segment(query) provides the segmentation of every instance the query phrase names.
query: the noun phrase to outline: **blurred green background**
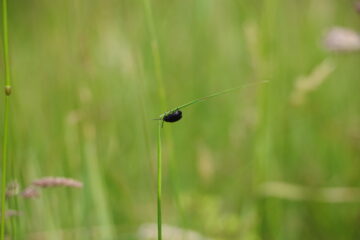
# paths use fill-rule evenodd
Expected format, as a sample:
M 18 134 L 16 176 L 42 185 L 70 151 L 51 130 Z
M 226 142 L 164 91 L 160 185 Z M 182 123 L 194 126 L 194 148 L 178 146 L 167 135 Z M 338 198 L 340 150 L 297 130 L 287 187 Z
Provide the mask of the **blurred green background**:
M 165 111 L 194 99 L 225 89 L 267 79 L 269 84 L 254 85 L 185 109 L 183 119 L 175 124 L 165 124 L 163 141 L 164 161 L 163 218 L 165 224 L 195 231 L 205 237 L 218 240 L 237 239 L 241 240 L 360 239 L 360 81 L 359 54 L 330 54 L 321 45 L 325 32 L 335 24 L 359 30 L 360 17 L 353 8 L 353 1 L 320 0 L 314 1 L 178 0 L 174 1 L 156 0 L 116 0 L 28 1 L 9 1 L 9 24 L 11 65 L 14 89 L 11 98 L 9 180 L 18 180 L 23 188 L 35 179 L 46 176 L 63 176 L 82 180 L 84 189 L 47 189 L 36 199 L 16 199 L 8 202 L 8 208 L 21 210 L 23 214 L 8 221 L 7 230 L 12 239 L 94 239 L 98 240 L 127 239 L 149 239 L 138 233 L 143 223 L 156 223 L 156 122 L 152 120 Z M 305 92 L 296 85 L 301 79 L 314 87 Z

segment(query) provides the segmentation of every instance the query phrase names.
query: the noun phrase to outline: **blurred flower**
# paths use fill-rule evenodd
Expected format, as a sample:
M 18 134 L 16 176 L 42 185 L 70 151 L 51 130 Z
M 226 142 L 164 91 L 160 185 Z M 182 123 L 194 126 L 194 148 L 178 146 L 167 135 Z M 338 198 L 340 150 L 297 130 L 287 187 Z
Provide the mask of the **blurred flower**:
M 355 4 L 355 9 L 359 14 L 360 12 L 360 1 L 357 1 Z
M 360 35 L 356 32 L 352 30 L 340 27 L 334 27 L 326 34 L 324 40 L 324 47 L 330 51 L 343 52 L 359 51 L 360 49 Z
M 164 224 L 162 225 L 163 233 L 163 239 L 166 240 L 210 240 L 210 239 L 203 236 L 197 232 L 180 228 L 179 227 L 171 226 Z M 152 223 L 148 223 L 150 224 L 144 224 L 140 226 L 137 232 L 139 239 L 146 240 L 153 240 L 157 239 L 157 225 Z
M 28 187 L 21 193 L 22 197 L 27 198 L 36 198 L 40 196 L 38 195 L 40 195 L 38 191 L 35 187 L 31 186 Z
M 12 197 L 18 194 L 19 192 L 19 184 L 17 182 L 13 181 L 7 184 L 6 192 L 6 196 L 7 198 Z
M 60 186 L 69 187 L 80 188 L 83 186 L 82 182 L 73 179 L 61 177 L 46 177 L 44 178 L 38 179 L 33 182 L 33 186 L 34 185 L 38 187 L 56 187 Z
M 15 216 L 20 216 L 21 214 L 21 212 L 16 210 L 8 209 L 10 210 L 6 210 L 5 213 L 5 218 L 7 218 Z

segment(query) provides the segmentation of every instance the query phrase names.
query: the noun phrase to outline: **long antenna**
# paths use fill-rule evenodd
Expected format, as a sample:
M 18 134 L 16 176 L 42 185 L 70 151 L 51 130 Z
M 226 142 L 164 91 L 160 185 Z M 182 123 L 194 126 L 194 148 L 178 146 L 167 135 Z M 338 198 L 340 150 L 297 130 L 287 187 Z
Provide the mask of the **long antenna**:
M 204 97 L 193 100 L 185 104 L 179 106 L 164 113 L 160 115 L 160 119 L 167 114 L 176 110 L 185 108 L 196 103 L 202 102 L 211 98 L 224 94 L 249 86 L 261 84 L 268 83 L 268 82 L 266 79 L 265 81 L 261 81 L 253 83 L 251 83 L 236 87 L 224 90 Z

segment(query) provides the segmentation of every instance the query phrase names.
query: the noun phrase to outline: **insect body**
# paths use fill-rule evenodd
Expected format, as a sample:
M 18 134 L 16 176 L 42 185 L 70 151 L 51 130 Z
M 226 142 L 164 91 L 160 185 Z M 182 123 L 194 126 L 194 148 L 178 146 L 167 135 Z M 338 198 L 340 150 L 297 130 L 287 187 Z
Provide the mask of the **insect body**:
M 161 124 L 163 127 L 163 123 L 166 122 L 175 122 L 179 121 L 182 117 L 182 112 L 180 110 L 176 109 L 177 110 L 173 110 L 163 114 L 164 115 L 160 116 L 161 117 L 153 120 L 161 120 L 162 122 L 162 124 Z
M 177 110 L 173 111 L 169 113 L 164 116 L 163 116 L 162 120 L 166 122 L 174 122 L 179 121 L 182 117 L 182 112 L 180 110 Z

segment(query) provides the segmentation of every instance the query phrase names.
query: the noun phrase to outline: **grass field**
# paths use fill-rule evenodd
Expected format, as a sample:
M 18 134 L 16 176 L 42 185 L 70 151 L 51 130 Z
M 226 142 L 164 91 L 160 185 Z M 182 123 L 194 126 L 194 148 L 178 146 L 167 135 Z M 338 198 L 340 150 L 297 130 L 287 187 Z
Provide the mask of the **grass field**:
M 10 105 L 7 182 L 16 180 L 23 189 L 36 179 L 48 176 L 62 176 L 83 181 L 83 189 L 55 188 L 41 190 L 39 198 L 29 199 L 14 197 L 6 200 L 6 209 L 20 210 L 22 215 L 6 219 L 6 235 L 17 240 L 52 240 L 69 239 L 120 240 L 151 239 L 140 234 L 139 229 L 147 223 L 156 223 L 156 166 L 157 122 L 152 120 L 167 110 L 190 101 L 225 89 L 266 80 L 267 84 L 256 84 L 184 109 L 182 120 L 174 124 L 165 123 L 163 130 L 163 223 L 175 227 L 180 231 L 193 230 L 198 238 L 183 237 L 187 240 L 204 239 L 223 240 L 353 240 L 360 239 L 360 53 L 337 54 L 327 51 L 322 44 L 324 33 L 334 26 L 342 26 L 359 31 L 360 16 L 354 9 L 353 1 L 320 0 L 316 1 L 184 0 L 171 1 L 159 0 L 135 0 L 8 1 L 9 49 L 13 87 Z M 3 126 L 4 100 L 0 104 L 0 126 Z M 0 70 L 2 87 L 4 65 L 1 59 Z M 300 83 L 311 85 L 305 91 Z

